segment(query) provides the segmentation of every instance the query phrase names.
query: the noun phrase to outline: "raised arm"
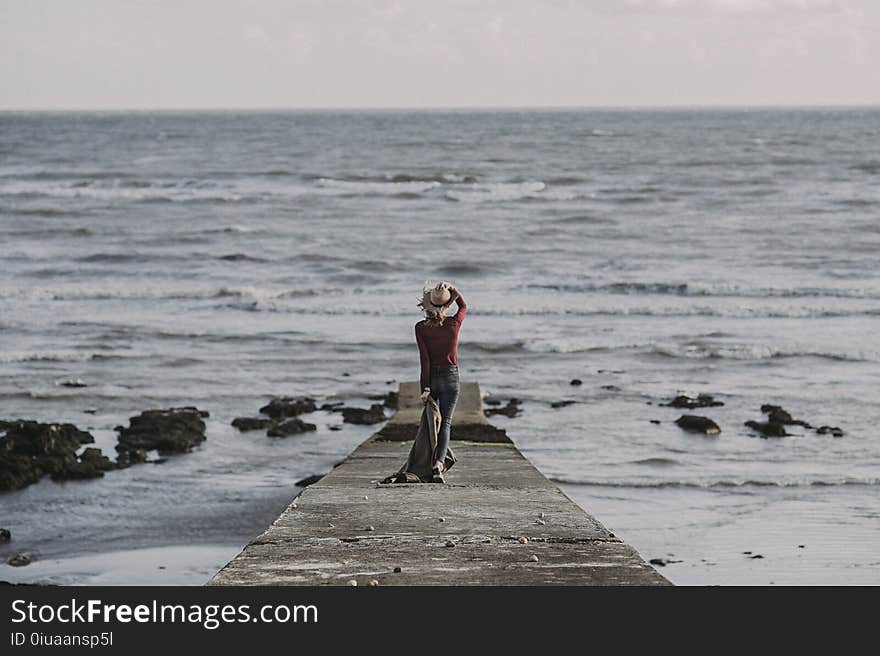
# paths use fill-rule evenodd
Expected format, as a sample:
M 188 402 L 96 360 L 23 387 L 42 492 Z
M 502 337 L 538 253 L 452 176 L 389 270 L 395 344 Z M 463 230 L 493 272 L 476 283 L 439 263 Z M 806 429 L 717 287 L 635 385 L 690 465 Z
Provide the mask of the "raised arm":
M 430 360 L 428 351 L 422 335 L 421 335 L 419 323 L 415 325 L 415 334 L 420 354 L 420 393 L 430 385 Z
M 458 308 L 456 315 L 454 315 L 457 321 L 460 322 L 464 319 L 467 311 L 467 305 L 460 293 L 456 290 L 455 292 L 457 296 L 455 298 Z

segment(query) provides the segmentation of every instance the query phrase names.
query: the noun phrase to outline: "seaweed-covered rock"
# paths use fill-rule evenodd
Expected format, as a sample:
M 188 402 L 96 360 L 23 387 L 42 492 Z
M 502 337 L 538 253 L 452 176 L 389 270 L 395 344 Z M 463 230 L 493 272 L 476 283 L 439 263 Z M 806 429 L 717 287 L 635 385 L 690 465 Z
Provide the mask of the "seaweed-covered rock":
M 184 453 L 189 452 L 192 448 L 205 440 L 205 424 L 202 418 L 207 416 L 207 412 L 190 406 L 165 409 L 155 409 L 144 411 L 139 415 L 130 418 L 128 427 L 116 427 L 119 434 L 116 450 L 121 453 L 142 450 L 147 451 L 155 449 L 161 454 Z
M 371 404 L 370 409 L 352 408 L 342 408 L 343 422 L 357 424 L 373 424 L 382 422 L 386 420 L 384 408 L 384 404 Z
M 682 415 L 674 422 L 681 428 L 686 431 L 702 433 L 708 435 L 716 435 L 721 432 L 720 427 L 711 419 L 703 416 L 691 415 Z
M 26 420 L 0 421 L 0 491 L 19 489 L 36 482 L 45 475 L 55 475 L 77 465 L 76 452 L 81 445 L 94 442 L 93 436 L 71 424 L 45 423 Z
M 678 395 L 673 400 L 668 403 L 661 403 L 657 405 L 669 407 L 692 409 L 696 408 L 724 406 L 723 402 L 715 400 L 713 396 L 708 394 L 700 394 L 695 398 L 689 397 L 685 395 Z
M 241 417 L 237 417 L 230 423 L 241 432 L 266 429 L 274 425 L 277 421 L 267 418 Z
M 783 424 L 779 422 L 772 421 L 764 422 L 751 421 L 744 422 L 744 425 L 758 432 L 764 437 L 784 437 L 788 435 Z
M 272 399 L 269 403 L 259 409 L 260 412 L 274 419 L 278 420 L 306 413 L 313 412 L 317 409 L 315 399 L 308 397 L 277 397 Z
M 283 437 L 304 432 L 313 431 L 317 428 L 315 424 L 308 423 L 296 418 L 290 418 L 283 422 L 271 426 L 267 432 L 268 437 Z

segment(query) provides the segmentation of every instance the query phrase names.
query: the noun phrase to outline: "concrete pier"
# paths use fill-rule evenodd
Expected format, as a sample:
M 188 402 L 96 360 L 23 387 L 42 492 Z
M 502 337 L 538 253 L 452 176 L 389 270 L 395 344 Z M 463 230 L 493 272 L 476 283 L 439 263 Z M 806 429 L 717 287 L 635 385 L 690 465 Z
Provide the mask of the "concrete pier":
M 265 532 L 254 539 L 243 551 L 214 576 L 208 585 L 347 585 L 351 579 L 364 586 L 374 579 L 382 585 L 669 585 L 668 581 L 641 559 L 640 555 L 569 499 L 521 454 L 502 430 L 487 422 L 478 383 L 463 383 L 453 423 L 452 444 L 459 461 L 446 475 L 447 484 L 379 484 L 379 480 L 397 471 L 406 459 L 422 410 L 416 382 L 400 384 L 398 411 L 380 431 L 357 448 L 346 460 L 318 482 L 306 488 Z

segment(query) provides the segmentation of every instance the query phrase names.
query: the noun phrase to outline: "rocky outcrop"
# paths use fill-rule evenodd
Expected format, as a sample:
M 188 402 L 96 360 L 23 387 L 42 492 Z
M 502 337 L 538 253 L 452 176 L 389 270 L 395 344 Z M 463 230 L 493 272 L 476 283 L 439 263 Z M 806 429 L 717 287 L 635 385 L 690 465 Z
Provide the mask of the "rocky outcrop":
M 76 453 L 81 445 L 95 442 L 93 436 L 71 424 L 45 423 L 26 420 L 0 421 L 0 491 L 8 491 L 22 488 L 36 482 L 46 474 L 56 478 L 64 478 L 65 472 L 76 472 L 81 465 Z
M 237 417 L 231 422 L 234 427 L 243 432 L 250 431 L 267 429 L 276 424 L 276 420 L 268 418 L 252 417 Z
M 342 408 L 343 422 L 357 424 L 373 424 L 383 422 L 387 419 L 384 409 L 386 405 L 377 403 L 371 405 L 369 409 L 353 408 Z
M 384 406 L 395 410 L 398 406 L 398 392 L 394 391 L 390 391 L 385 394 L 368 396 L 367 398 L 371 400 L 379 400 L 383 401 Z
M 189 406 L 164 409 L 155 409 L 144 411 L 140 415 L 130 418 L 128 427 L 115 427 L 119 434 L 116 449 L 120 456 L 127 454 L 122 460 L 130 462 L 140 462 L 140 451 L 156 450 L 161 454 L 187 453 L 195 446 L 206 440 L 204 417 L 208 416 L 208 412 Z
M 744 425 L 759 433 L 764 437 L 784 437 L 790 434 L 786 432 L 785 427 L 782 423 L 770 421 L 766 422 L 759 422 L 751 420 L 744 422 Z
M 786 426 L 796 425 L 809 429 L 815 428 L 806 421 L 793 418 L 791 414 L 779 405 L 769 404 L 763 404 L 760 409 L 767 417 L 767 422 L 748 421 L 743 424 L 764 437 L 783 437 L 791 434 L 786 431 Z M 840 427 L 822 426 L 815 429 L 818 434 L 830 434 L 836 437 L 842 437 L 844 433 Z
M 101 449 L 90 447 L 85 449 L 76 461 L 69 464 L 63 468 L 51 474 L 52 480 L 67 480 L 86 479 L 102 477 L 105 472 L 118 468 L 118 465 L 108 457 L 102 454 Z
M 761 406 L 761 412 L 768 415 L 768 422 L 786 425 L 799 425 L 808 428 L 813 428 L 808 422 L 792 418 L 791 414 L 778 405 L 766 404 Z
M 315 399 L 308 397 L 278 397 L 272 399 L 268 404 L 260 408 L 259 412 L 277 420 L 293 417 L 306 413 L 313 412 L 317 409 Z
M 294 417 L 282 422 L 272 425 L 267 432 L 268 437 L 286 437 L 292 435 L 310 431 L 316 431 L 316 424 L 307 423 L 300 419 Z
M 492 407 L 484 409 L 484 415 L 487 416 L 498 414 L 504 415 L 512 418 L 518 415 L 521 411 L 520 405 L 523 403 L 519 398 L 511 398 L 505 406 L 499 407 Z M 487 404 L 489 404 L 491 400 L 487 400 Z
M 17 553 L 11 556 L 7 559 L 7 564 L 14 567 L 20 567 L 25 566 L 31 563 L 33 559 L 32 555 L 27 552 L 20 552 L 22 553 Z
M 681 428 L 686 431 L 702 433 L 708 435 L 718 435 L 721 431 L 720 427 L 711 419 L 703 416 L 691 415 L 682 415 L 674 422 Z
M 700 394 L 695 398 L 689 397 L 685 395 L 678 395 L 673 400 L 668 403 L 660 403 L 657 405 L 669 407 L 691 409 L 707 407 L 715 407 L 725 405 L 720 401 L 716 401 L 712 395 L 706 394 Z
M 11 542 L 11 533 L 8 529 L 4 528 L 0 528 L 0 544 L 7 543 Z

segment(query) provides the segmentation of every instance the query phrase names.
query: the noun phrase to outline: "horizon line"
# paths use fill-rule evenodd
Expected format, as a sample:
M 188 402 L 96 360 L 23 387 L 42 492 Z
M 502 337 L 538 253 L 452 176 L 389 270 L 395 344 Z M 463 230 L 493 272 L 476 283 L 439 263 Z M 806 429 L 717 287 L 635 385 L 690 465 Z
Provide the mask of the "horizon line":
M 437 111 L 561 111 L 584 110 L 632 110 L 741 109 L 865 109 L 880 108 L 880 102 L 860 103 L 812 103 L 698 104 L 679 104 L 657 105 L 646 104 L 568 105 L 449 105 L 426 106 L 422 105 L 378 106 L 361 105 L 317 106 L 203 106 L 104 107 L 0 107 L 0 113 L 31 112 L 37 113 L 110 112 L 253 112 L 322 112 L 337 111 L 341 112 L 398 111 L 426 112 Z

